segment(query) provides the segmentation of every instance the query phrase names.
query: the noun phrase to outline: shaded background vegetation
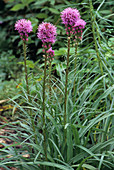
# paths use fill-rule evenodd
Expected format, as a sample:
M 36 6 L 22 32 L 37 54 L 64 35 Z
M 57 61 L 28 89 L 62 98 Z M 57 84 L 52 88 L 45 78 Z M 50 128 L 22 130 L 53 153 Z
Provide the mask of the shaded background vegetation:
M 21 49 L 22 42 L 19 37 L 17 33 L 14 29 L 14 25 L 17 20 L 23 18 L 30 19 L 32 23 L 33 27 L 33 33 L 31 33 L 28 43 L 29 50 L 28 51 L 28 58 L 34 61 L 38 60 L 38 59 L 42 58 L 41 54 L 42 50 L 41 47 L 41 43 L 38 39 L 36 35 L 37 28 L 39 24 L 43 21 L 51 22 L 57 26 L 57 31 L 58 35 L 56 43 L 54 47 L 56 49 L 58 49 L 63 46 L 63 42 L 62 40 L 65 36 L 65 32 L 64 28 L 61 23 L 60 16 L 60 12 L 65 8 L 69 6 L 78 8 L 83 18 L 87 23 L 84 37 L 85 37 L 84 43 L 81 45 L 86 47 L 88 44 L 92 45 L 93 40 L 93 36 L 91 30 L 91 24 L 90 17 L 89 4 L 87 0 L 77 1 L 79 0 L 66 1 L 68 0 L 1 0 L 0 3 L 0 76 L 0 80 L 8 80 L 14 78 L 18 77 L 17 76 L 16 72 L 17 72 L 21 69 L 16 66 L 15 68 L 15 63 L 16 63 L 22 59 L 22 51 L 21 53 L 22 47 Z M 98 0 L 93 0 L 94 7 L 95 11 L 94 10 L 95 14 L 97 20 L 98 28 L 97 28 L 100 35 L 100 31 L 102 32 L 101 39 L 105 34 L 105 42 L 108 42 L 109 38 L 112 36 L 113 28 L 112 30 L 113 10 L 113 1 L 104 0 L 106 1 Z
M 16 159 L 23 161 L 23 165 L 19 164 L 20 168 L 29 166 L 40 169 L 34 163 L 32 166 L 33 160 L 36 161 L 38 152 L 41 152 L 42 157 L 42 142 L 43 140 L 42 135 L 41 120 L 42 110 L 41 105 L 43 68 L 42 45 L 36 34 L 38 26 L 42 21 L 50 22 L 57 26 L 57 40 L 53 48 L 55 51 L 55 59 L 53 62 L 53 73 L 55 76 L 53 80 L 53 93 L 52 102 L 53 116 L 50 115 L 50 108 L 47 107 L 47 115 L 49 122 L 47 119 L 47 131 L 49 143 L 48 147 L 48 151 L 51 156 L 50 166 L 54 167 L 52 162 L 63 164 L 69 169 L 71 167 L 75 169 L 80 163 L 80 168 L 83 163 L 82 160 L 87 161 L 88 165 L 92 165 L 100 170 L 100 169 L 104 170 L 113 168 L 113 131 L 114 117 L 112 117 L 114 111 L 113 107 L 114 103 L 113 90 L 114 92 L 114 81 L 113 77 L 114 59 L 113 46 L 114 42 L 113 33 L 113 1 L 103 0 L 74 0 L 70 1 L 66 0 L 1 0 L 0 3 L 0 100 L 10 97 L 14 99 L 11 112 L 8 109 L 9 118 L 8 122 L 12 119 L 18 121 L 11 126 L 16 130 L 15 135 L 10 134 L 9 139 L 20 143 L 23 147 L 13 153 L 13 146 L 10 151 L 10 147 L 8 144 L 9 150 L 1 149 L 1 159 L 3 157 L 7 159 L 2 160 L 2 166 L 14 164 Z M 70 52 L 69 84 L 68 87 L 69 93 L 68 102 L 68 106 L 71 123 L 71 127 L 69 125 L 65 128 L 71 128 L 72 133 L 69 133 L 69 140 L 68 146 L 69 152 L 68 156 L 70 161 L 67 160 L 66 148 L 63 145 L 64 141 L 63 136 L 63 131 L 62 127 L 63 123 L 64 88 L 66 64 L 67 48 L 65 29 L 61 23 L 60 12 L 67 7 L 74 7 L 78 9 L 82 17 L 87 23 L 83 33 L 83 38 L 81 43 L 79 43 L 77 58 L 77 68 L 75 78 L 74 75 L 74 65 L 75 49 L 73 43 Z M 15 22 L 20 18 L 25 18 L 31 20 L 33 28 L 33 32 L 30 34 L 28 43 L 27 56 L 28 57 L 27 64 L 29 75 L 30 94 L 33 99 L 31 103 L 28 103 L 26 95 L 26 86 L 24 80 L 24 75 L 22 46 L 22 42 L 18 34 L 14 29 Z M 34 120 L 39 143 L 37 148 L 33 138 L 30 138 L 34 133 L 31 128 L 31 124 L 27 108 L 23 109 L 25 105 L 33 107 L 33 120 Z M 27 151 L 31 157 L 27 159 L 21 157 L 22 150 Z M 73 82 L 76 78 L 76 95 L 72 95 Z M 15 156 L 8 159 L 7 155 L 11 151 Z M 29 144 L 33 144 L 34 152 L 30 151 Z M 71 137 L 72 136 L 73 141 L 71 146 L 70 141 Z M 44 162 L 40 162 L 42 166 L 47 164 Z M 90 6 L 89 2 L 92 2 L 94 6 Z M 48 91 L 47 93 L 47 106 L 48 104 Z M 28 145 L 25 139 L 29 139 Z M 73 148 L 73 153 L 69 150 Z M 10 160 L 14 161 L 10 164 Z M 75 103 L 72 102 L 76 99 Z M 16 88 L 20 86 L 22 88 Z M 20 110 L 17 109 L 19 106 Z M 25 141 L 23 145 L 23 140 Z M 15 115 L 16 108 L 17 110 Z
M 83 19 L 87 22 L 86 28 L 84 32 L 84 42 L 81 46 L 86 49 L 86 52 L 88 52 L 87 49 L 94 49 L 93 40 L 93 36 L 91 28 L 90 14 L 89 7 L 89 1 L 85 0 L 80 1 L 78 0 L 66 1 L 68 0 L 0 0 L 0 84 L 0 88 L 1 92 L 0 99 L 4 99 L 4 91 L 6 97 L 10 97 L 10 96 L 14 95 L 13 90 L 15 86 L 14 82 L 16 78 L 18 84 L 20 80 L 22 70 L 22 65 L 18 64 L 18 62 L 23 60 L 22 47 L 22 42 L 19 37 L 18 33 L 14 29 L 14 25 L 17 20 L 23 18 L 30 19 L 32 23 L 33 27 L 33 33 L 29 36 L 28 47 L 28 59 L 33 61 L 37 61 L 38 59 L 42 59 L 42 54 L 41 43 L 38 39 L 36 35 L 38 25 L 43 21 L 51 22 L 57 26 L 57 34 L 58 34 L 56 43 L 53 48 L 59 50 L 59 48 L 63 47 L 63 40 L 65 36 L 65 32 L 64 28 L 61 23 L 60 12 L 65 8 L 69 6 L 78 8 L 81 14 Z M 104 0 L 106 1 L 98 0 L 93 0 L 94 9 L 95 17 L 96 17 L 100 36 L 105 44 L 103 46 L 104 54 L 107 53 L 107 60 L 111 59 L 110 60 L 111 65 L 113 65 L 112 58 L 112 52 L 107 51 L 106 45 L 111 47 L 114 41 L 111 39 L 113 30 L 113 22 L 112 24 L 113 18 L 113 1 Z M 57 52 L 57 60 L 64 61 L 63 53 L 65 53 L 64 49 Z M 87 54 L 86 57 L 83 54 L 80 58 L 80 62 L 86 60 Z M 108 42 L 109 40 L 112 40 L 108 43 Z M 56 68 L 57 71 L 57 65 Z

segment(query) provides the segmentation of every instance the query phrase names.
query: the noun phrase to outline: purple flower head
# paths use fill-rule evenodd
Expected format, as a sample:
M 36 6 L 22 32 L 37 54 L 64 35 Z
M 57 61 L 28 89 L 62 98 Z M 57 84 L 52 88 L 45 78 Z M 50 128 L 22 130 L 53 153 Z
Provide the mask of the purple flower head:
M 74 26 L 74 28 L 78 27 L 78 29 L 84 29 L 84 28 L 86 24 L 86 22 L 82 19 L 78 19 Z
M 55 54 L 54 53 L 54 49 L 53 51 L 51 46 L 49 49 L 49 50 L 46 51 L 46 52 L 48 56 L 48 60 L 51 62 L 54 58 L 53 58 Z
M 17 21 L 15 25 L 15 30 L 17 30 L 20 35 L 21 39 L 23 39 L 25 41 L 26 40 L 27 42 L 28 38 L 28 32 L 29 34 L 32 30 L 32 26 L 30 21 L 25 19 L 21 19 Z
M 71 8 L 69 7 L 67 8 L 61 12 L 61 18 L 63 22 L 61 22 L 65 24 L 65 27 L 69 27 L 70 26 L 71 27 L 75 25 L 76 21 L 80 18 L 80 14 L 78 10 L 75 8 Z
M 45 22 L 43 22 L 39 25 L 38 30 L 37 37 L 42 40 L 43 44 L 48 44 L 46 43 L 51 44 L 55 43 L 56 39 L 56 34 L 57 36 L 56 29 L 56 28 L 53 24 Z
M 86 22 L 82 19 L 81 19 L 77 20 L 77 21 L 73 27 L 72 29 L 73 33 L 74 34 L 76 39 L 75 40 L 77 39 L 78 40 L 80 41 L 82 38 L 82 33 L 84 28 L 86 24 Z

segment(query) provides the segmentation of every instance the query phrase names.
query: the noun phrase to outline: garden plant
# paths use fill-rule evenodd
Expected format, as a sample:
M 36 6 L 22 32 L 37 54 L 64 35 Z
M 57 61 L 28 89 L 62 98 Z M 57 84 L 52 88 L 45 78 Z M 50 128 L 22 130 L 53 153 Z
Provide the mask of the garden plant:
M 18 93 L 8 98 L 8 103 L 11 103 L 13 120 L 4 122 L 0 124 L 0 130 L 7 129 L 6 134 L 0 133 L 0 137 L 12 141 L 12 144 L 1 142 L 2 148 L 0 148 L 0 168 L 8 170 L 13 168 L 21 170 L 69 170 L 109 170 L 114 168 L 114 138 L 113 134 L 114 128 L 114 100 L 113 53 L 113 45 L 114 38 L 111 37 L 112 20 L 111 15 L 103 17 L 100 12 L 102 6 L 107 5 L 105 1 L 95 1 L 89 0 L 81 2 L 77 0 L 77 2 L 64 1 L 60 2 L 55 0 L 51 1 L 45 1 L 23 0 L 20 4 L 15 4 L 10 10 L 17 11 L 24 8 L 31 11 L 32 17 L 26 15 L 17 19 L 13 25 L 15 40 L 21 54 L 21 61 L 14 64 L 21 66 L 22 73 L 15 90 Z M 45 11 L 42 15 L 44 18 L 40 16 L 40 12 L 35 19 L 33 10 L 38 3 L 40 9 L 43 2 L 43 6 L 41 11 Z M 36 55 L 40 55 L 39 59 L 32 63 L 31 50 L 37 48 Z M 51 4 L 50 10 L 53 14 L 48 20 L 47 13 L 47 2 Z M 97 2 L 97 10 L 93 8 Z M 103 23 L 106 28 L 104 32 Z M 36 19 L 38 16 L 41 22 Z M 10 5 L 14 2 L 10 0 Z M 88 18 L 85 16 L 89 14 Z

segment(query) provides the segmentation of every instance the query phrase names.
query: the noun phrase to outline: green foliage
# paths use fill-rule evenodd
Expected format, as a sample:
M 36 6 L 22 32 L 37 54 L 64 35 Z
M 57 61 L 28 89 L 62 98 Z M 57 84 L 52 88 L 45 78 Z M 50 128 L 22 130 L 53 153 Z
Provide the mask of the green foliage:
M 114 154 L 113 149 L 114 139 L 113 135 L 114 127 L 114 91 L 113 52 L 113 43 L 114 39 L 112 36 L 112 8 L 113 2 L 104 1 L 99 0 L 97 1 L 85 0 L 81 1 L 53 0 L 32 0 L 28 1 L 26 0 L 18 1 L 10 0 L 8 4 L 4 5 L 10 15 L 5 18 L 1 17 L 1 21 L 5 22 L 5 26 L 1 33 L 3 37 L 5 36 L 10 24 L 12 31 L 14 28 L 14 24 L 16 20 L 24 17 L 31 20 L 33 27 L 33 34 L 31 34 L 28 43 L 28 54 L 27 65 L 29 76 L 28 80 L 31 100 L 28 100 L 26 85 L 23 76 L 19 88 L 19 93 L 10 100 L 17 109 L 18 121 L 8 122 L 1 125 L 0 129 L 8 126 L 9 130 L 15 129 L 15 134 L 8 133 L 7 138 L 13 141 L 12 145 L 2 143 L 3 147 L 0 151 L 0 167 L 7 169 L 14 167 L 21 169 L 43 169 L 56 170 L 63 169 L 80 170 L 84 169 L 94 170 L 98 169 L 100 170 L 113 169 Z M 45 100 L 46 113 L 45 111 L 47 157 L 48 161 L 44 161 L 45 157 L 44 155 L 43 140 L 42 113 L 43 69 L 44 67 L 43 58 L 41 62 L 34 57 L 35 62 L 29 59 L 33 57 L 32 49 L 41 59 L 42 49 L 40 42 L 35 35 L 38 24 L 43 21 L 51 22 L 57 25 L 58 31 L 57 41 L 54 47 L 55 49 L 55 59 L 52 64 L 51 93 L 51 98 L 50 98 L 48 85 L 49 75 L 49 68 L 47 65 L 46 90 L 46 102 Z M 64 126 L 64 99 L 65 77 L 67 50 L 65 41 L 66 37 L 64 29 L 61 25 L 61 21 L 59 20 L 61 11 L 68 6 L 75 7 L 79 10 L 83 18 L 87 23 L 86 29 L 84 30 L 82 42 L 79 43 L 77 51 L 77 64 L 75 69 L 74 66 L 75 50 L 73 42 L 71 43 L 70 56 L 70 62 L 68 80 L 67 120 L 65 127 Z M 19 63 L 13 54 L 20 57 L 22 41 L 19 42 L 19 36 L 15 36 L 13 31 L 11 36 L 7 35 L 7 43 L 11 49 L 14 44 L 13 52 L 9 51 L 4 44 L 6 40 L 2 39 L 1 55 L 0 60 L 1 81 L 5 79 L 7 72 L 10 78 L 15 77 L 17 70 L 17 65 L 22 67 L 25 63 L 21 60 Z M 67 132 L 67 141 L 64 140 L 64 132 L 65 128 Z M 35 126 L 35 131 L 33 131 L 31 121 L 33 121 Z M 76 83 L 75 92 L 73 92 L 74 81 Z M 34 138 L 36 134 L 38 143 L 37 145 Z M 1 136 L 2 138 L 6 138 L 6 136 Z M 7 69 L 2 68 L 4 65 Z M 28 153 L 27 157 L 23 156 Z M 32 117 L 30 116 L 30 112 L 32 113 Z M 14 114 L 14 108 L 12 113 Z
M 0 81 L 6 80 L 7 78 L 7 80 L 14 79 L 18 78 L 17 72 L 19 72 L 19 68 L 21 72 L 21 67 L 18 68 L 17 66 L 18 60 L 12 53 L 12 50 L 8 50 L 10 51 L 4 52 L 6 51 L 2 52 L 0 60 Z

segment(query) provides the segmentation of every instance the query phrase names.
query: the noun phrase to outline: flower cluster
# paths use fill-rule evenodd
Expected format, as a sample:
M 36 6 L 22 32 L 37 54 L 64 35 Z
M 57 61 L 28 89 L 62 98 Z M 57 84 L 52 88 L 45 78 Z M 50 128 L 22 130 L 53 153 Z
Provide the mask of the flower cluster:
M 67 8 L 61 12 L 61 16 L 62 20 L 66 27 L 73 26 L 74 26 L 74 25 L 78 19 L 79 17 L 80 19 L 80 14 L 78 10 L 76 9 L 74 9 L 69 7 Z
M 64 23 L 66 28 L 65 31 L 66 29 L 66 34 L 70 36 L 71 35 L 75 35 L 75 39 L 77 36 L 80 40 L 82 37 L 81 38 L 82 34 L 82 31 L 84 28 L 86 24 L 87 23 L 83 20 L 79 18 L 81 17 L 79 11 L 76 9 L 68 7 L 69 8 L 67 8 L 61 12 L 61 15 L 62 23 Z
M 21 39 L 24 41 L 28 41 L 28 32 L 29 34 L 32 30 L 32 26 L 30 21 L 25 19 L 21 19 L 17 21 L 15 25 L 15 30 L 17 30 L 20 35 Z
M 79 29 L 84 29 L 84 28 L 86 24 L 86 22 L 82 19 L 78 19 L 74 26 L 75 27 L 79 27 Z
M 53 58 L 55 54 L 54 55 L 54 50 L 52 50 L 52 46 L 51 48 L 48 48 L 50 49 L 46 51 L 48 57 L 48 61 L 50 62 L 55 59 Z
M 53 51 L 51 46 L 54 42 L 55 44 L 56 38 L 56 34 L 57 36 L 56 29 L 56 28 L 53 24 L 45 22 L 43 22 L 39 25 L 38 30 L 38 31 L 37 35 L 39 39 L 41 39 L 43 44 L 42 45 L 43 49 L 44 47 L 43 52 L 44 52 L 46 53 L 48 58 L 51 63 L 52 60 L 54 55 L 54 51 Z
M 38 33 L 37 34 L 38 38 L 42 40 L 43 44 L 45 43 L 48 44 L 46 43 L 50 44 L 51 44 L 55 43 L 56 39 L 56 28 L 53 24 L 45 22 L 43 22 L 43 23 L 39 25 L 38 29 Z
M 82 19 L 78 19 L 74 26 L 73 27 L 73 31 L 76 39 L 77 39 L 81 40 L 82 38 L 82 32 L 84 31 L 82 31 L 84 28 L 86 24 L 86 22 Z

